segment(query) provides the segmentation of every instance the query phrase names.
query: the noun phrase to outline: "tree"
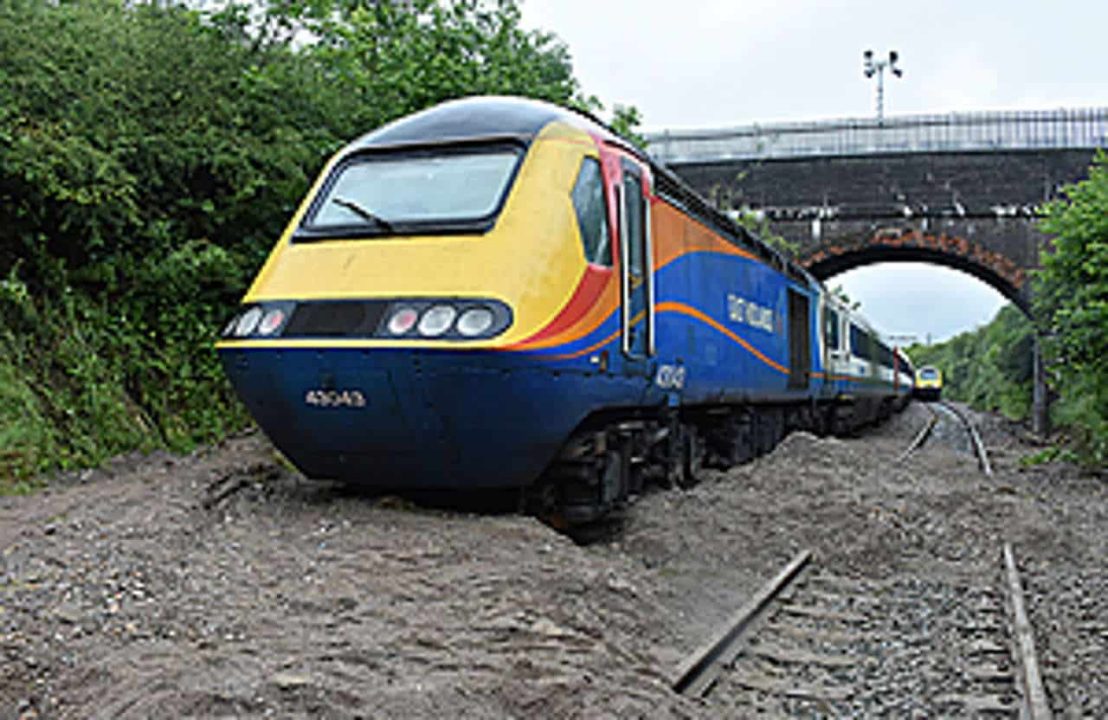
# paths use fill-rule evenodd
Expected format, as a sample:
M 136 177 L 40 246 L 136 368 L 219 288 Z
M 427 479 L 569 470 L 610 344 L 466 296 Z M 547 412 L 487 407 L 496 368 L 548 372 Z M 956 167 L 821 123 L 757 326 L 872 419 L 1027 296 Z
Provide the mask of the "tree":
M 789 240 L 774 230 L 770 222 L 762 212 L 753 210 L 745 206 L 737 210 L 725 210 L 737 223 L 791 260 L 796 257 L 799 250 L 799 244 Z M 720 202 L 715 201 L 718 207 Z
M 640 148 L 645 148 L 647 144 L 646 139 L 639 131 L 642 119 L 639 109 L 635 106 L 628 106 L 617 104 L 613 108 L 613 112 L 610 127 L 619 135 Z
M 861 307 L 861 302 L 852 300 L 840 283 L 830 289 L 831 295 L 846 308 L 852 311 L 858 311 Z
M 405 2 L 338 0 L 270 1 L 264 5 L 263 21 L 255 29 L 254 44 L 296 47 L 298 55 L 318 68 L 330 96 L 339 101 L 330 123 L 343 138 L 359 135 L 386 122 L 443 101 L 468 95 L 521 95 L 565 105 L 586 104 L 573 73 L 568 49 L 554 34 L 522 29 L 520 11 L 516 0 L 412 0 Z M 251 4 L 229 6 L 215 17 L 221 26 L 247 36 L 250 32 L 243 18 L 249 17 Z
M 1087 179 L 1064 188 L 1062 199 L 1046 205 L 1040 228 L 1053 237 L 1049 247 L 1041 256 L 1042 269 L 1036 274 L 1034 289 L 1034 311 L 1044 343 L 1044 354 L 1056 377 L 1061 400 L 1057 407 L 1059 419 L 1070 428 L 1079 451 L 1086 461 L 1102 466 L 1108 463 L 1108 155 L 1101 149 L 1094 160 Z

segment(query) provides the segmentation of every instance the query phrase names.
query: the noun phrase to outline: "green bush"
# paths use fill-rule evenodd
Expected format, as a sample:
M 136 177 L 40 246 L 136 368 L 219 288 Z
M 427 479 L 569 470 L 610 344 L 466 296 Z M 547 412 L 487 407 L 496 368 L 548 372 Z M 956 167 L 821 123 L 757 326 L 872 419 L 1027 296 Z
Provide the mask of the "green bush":
M 211 15 L 173 4 L 94 0 L 54 3 L 30 0 L 0 2 L 0 279 L 0 471 L 0 491 L 51 468 L 93 464 L 128 448 L 183 447 L 218 437 L 248 421 L 223 377 L 211 344 L 325 159 L 346 141 L 393 118 L 448 98 L 477 93 L 521 94 L 566 104 L 597 105 L 579 94 L 565 46 L 548 34 L 521 30 L 514 0 L 393 3 L 330 2 L 231 4 Z
M 1054 416 L 1067 430 L 1081 459 L 1089 465 L 1102 468 L 1108 465 L 1108 155 L 1102 150 L 1097 154 L 1087 179 L 1064 189 L 1062 199 L 1047 205 L 1041 229 L 1053 237 L 1049 247 L 1042 255 L 1042 269 L 1037 273 L 1034 288 L 1034 308 L 1044 340 L 1045 355 L 1060 398 Z
M 151 446 L 145 439 L 149 424 L 124 389 L 119 361 L 112 354 L 115 338 L 108 332 L 109 324 L 98 309 L 87 305 L 75 292 L 64 292 L 46 304 L 34 299 L 22 283 L 10 276 L 0 293 L 0 342 L 4 350 L 0 368 L 0 391 L 11 403 L 0 417 L 0 457 L 8 458 L 0 466 L 9 478 L 24 478 L 35 472 L 55 467 L 95 464 L 110 455 L 130 448 Z

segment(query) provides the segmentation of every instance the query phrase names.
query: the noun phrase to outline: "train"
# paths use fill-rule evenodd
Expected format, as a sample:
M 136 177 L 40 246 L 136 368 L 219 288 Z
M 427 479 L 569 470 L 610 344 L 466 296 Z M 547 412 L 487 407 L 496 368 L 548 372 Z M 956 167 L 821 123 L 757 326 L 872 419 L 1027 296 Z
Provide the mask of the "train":
M 943 378 L 941 370 L 934 366 L 926 365 L 915 371 L 914 397 L 924 401 L 938 401 L 941 397 Z
M 538 101 L 511 97 L 470 97 L 447 102 L 389 123 L 347 144 L 326 163 L 215 344 L 226 374 L 247 409 L 279 450 L 306 475 L 382 491 L 429 491 L 450 494 L 489 491 L 517 493 L 526 510 L 569 527 L 603 518 L 651 483 L 687 486 L 708 467 L 724 468 L 767 452 L 791 429 L 843 434 L 887 417 L 910 400 L 914 374 L 910 361 L 804 269 L 716 208 L 669 170 L 588 114 Z

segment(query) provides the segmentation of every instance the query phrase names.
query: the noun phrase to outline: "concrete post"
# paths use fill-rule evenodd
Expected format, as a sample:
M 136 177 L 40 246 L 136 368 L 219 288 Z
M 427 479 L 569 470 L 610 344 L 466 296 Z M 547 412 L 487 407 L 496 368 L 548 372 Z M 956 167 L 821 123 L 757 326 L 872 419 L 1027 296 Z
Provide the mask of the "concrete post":
M 1039 437 L 1045 437 L 1050 433 L 1049 402 L 1048 391 L 1042 357 L 1040 337 L 1036 333 L 1033 345 L 1033 391 L 1031 412 L 1032 416 L 1032 432 Z

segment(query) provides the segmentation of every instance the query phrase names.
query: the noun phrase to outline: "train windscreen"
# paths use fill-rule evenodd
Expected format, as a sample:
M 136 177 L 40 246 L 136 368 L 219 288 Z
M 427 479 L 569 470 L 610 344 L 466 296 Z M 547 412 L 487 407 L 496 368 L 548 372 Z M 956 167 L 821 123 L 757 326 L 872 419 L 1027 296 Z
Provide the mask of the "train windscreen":
M 503 202 L 523 153 L 523 149 L 508 144 L 475 148 L 438 148 L 416 152 L 364 154 L 344 161 L 335 170 L 309 212 L 302 229 L 313 234 L 325 234 L 357 228 L 375 234 L 394 234 L 400 228 L 407 232 L 418 228 L 428 232 L 442 225 L 449 229 L 464 229 L 468 226 L 491 223 Z

